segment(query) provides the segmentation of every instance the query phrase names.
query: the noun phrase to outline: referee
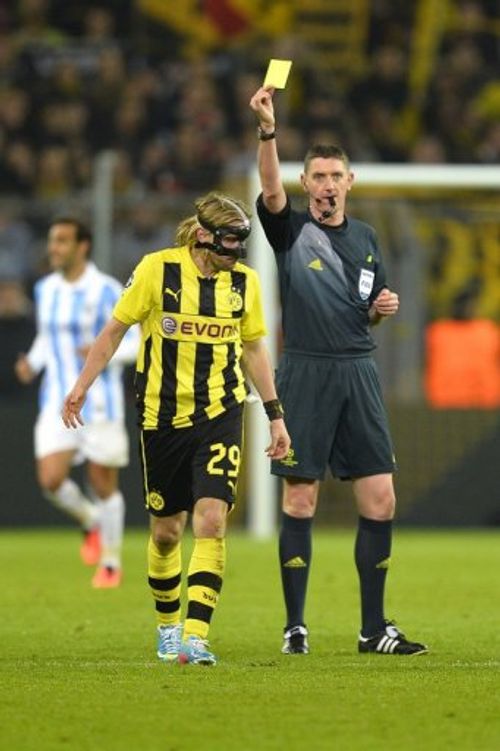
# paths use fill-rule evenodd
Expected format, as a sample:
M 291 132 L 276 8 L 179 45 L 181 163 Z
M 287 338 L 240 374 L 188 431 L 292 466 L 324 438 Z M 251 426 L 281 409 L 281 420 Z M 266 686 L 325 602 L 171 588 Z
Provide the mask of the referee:
M 280 536 L 280 564 L 287 615 L 282 652 L 288 654 L 309 652 L 308 633 L 304 618 L 305 597 L 312 552 L 311 527 L 317 504 L 319 484 L 328 466 L 335 477 L 351 481 L 359 515 L 355 552 L 361 595 L 361 631 L 358 638 L 359 652 L 409 655 L 427 652 L 425 645 L 410 641 L 384 614 L 384 586 L 390 559 L 395 497 L 393 485 L 394 456 L 376 368 L 371 352 L 375 346 L 369 328 L 398 312 L 398 295 L 388 289 L 383 264 L 374 228 L 345 215 L 345 202 L 354 180 L 347 155 L 337 146 L 316 145 L 307 152 L 301 182 L 307 198 L 307 211 L 293 211 L 281 180 L 277 148 L 272 89 L 260 88 L 249 102 L 259 121 L 258 165 L 262 189 L 258 202 L 258 214 L 277 261 L 283 317 L 284 353 L 277 372 L 277 389 L 287 415 L 287 424 L 292 441 L 288 457 L 274 460 L 272 472 L 284 478 L 282 526 Z
M 196 213 L 178 225 L 176 247 L 150 253 L 138 264 L 113 312 L 113 316 L 95 341 L 76 384 L 64 402 L 63 419 L 67 427 L 76 427 L 82 422 L 80 414 L 88 389 L 110 359 L 128 328 L 138 321 L 142 327 L 142 340 L 137 362 L 136 387 L 145 500 L 152 526 L 148 549 L 148 577 L 156 608 L 158 631 L 158 657 L 163 660 L 212 665 L 217 661 L 207 642 L 210 621 L 219 598 L 224 575 L 226 518 L 235 498 L 241 456 L 243 407 L 247 391 L 242 365 L 261 397 L 270 422 L 271 441 L 266 450 L 270 459 L 285 459 L 290 443 L 274 384 L 269 357 L 262 338 L 265 334 L 260 288 L 256 272 L 238 261 L 245 253 L 245 241 L 250 232 L 249 212 L 241 202 L 214 191 L 195 201 Z M 181 538 L 190 512 L 195 541 L 187 573 L 187 616 L 181 623 Z

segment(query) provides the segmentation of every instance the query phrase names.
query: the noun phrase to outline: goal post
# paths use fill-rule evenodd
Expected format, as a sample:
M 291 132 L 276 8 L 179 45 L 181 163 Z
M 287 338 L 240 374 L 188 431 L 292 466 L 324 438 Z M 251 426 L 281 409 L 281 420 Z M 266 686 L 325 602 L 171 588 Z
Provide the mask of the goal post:
M 351 165 L 355 178 L 353 195 L 357 187 L 394 190 L 401 189 L 401 194 L 410 189 L 425 191 L 443 190 L 462 191 L 476 190 L 497 191 L 500 187 L 500 169 L 493 165 L 454 165 L 376 164 L 361 163 Z M 270 473 L 269 461 L 263 451 L 269 440 L 269 426 L 263 410 L 257 405 L 251 405 L 247 411 L 248 433 L 247 530 L 257 538 L 269 538 L 276 529 L 278 501 L 278 482 Z M 258 273 L 262 289 L 263 303 L 268 332 L 266 343 L 274 366 L 276 366 L 278 356 L 277 335 L 280 323 L 280 311 L 275 260 L 259 221 L 255 217 L 249 241 L 249 262 Z M 304 166 L 299 162 L 288 162 L 281 165 L 282 180 L 286 188 L 293 192 L 300 188 L 299 178 Z M 255 202 L 260 192 L 260 182 L 256 166 L 249 174 L 248 187 L 248 197 L 255 214 Z

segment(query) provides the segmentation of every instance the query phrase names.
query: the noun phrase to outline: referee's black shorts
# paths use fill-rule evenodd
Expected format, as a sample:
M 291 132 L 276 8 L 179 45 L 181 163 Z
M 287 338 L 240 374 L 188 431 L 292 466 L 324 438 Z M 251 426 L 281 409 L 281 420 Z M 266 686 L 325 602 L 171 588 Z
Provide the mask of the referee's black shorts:
M 141 460 L 143 472 L 145 504 L 148 511 L 155 516 L 170 516 L 181 511 L 192 511 L 195 501 L 205 497 L 224 500 L 231 508 L 234 502 L 241 456 L 243 405 L 238 405 L 214 418 L 188 428 L 166 428 L 142 431 L 140 437 Z
M 349 479 L 394 472 L 395 464 L 391 439 L 376 366 L 372 356 L 344 359 L 323 358 L 284 353 L 278 369 L 276 383 L 279 397 L 284 407 L 286 424 L 291 438 L 291 449 L 286 459 L 272 462 L 272 472 L 277 475 L 322 480 L 328 466 L 335 477 Z

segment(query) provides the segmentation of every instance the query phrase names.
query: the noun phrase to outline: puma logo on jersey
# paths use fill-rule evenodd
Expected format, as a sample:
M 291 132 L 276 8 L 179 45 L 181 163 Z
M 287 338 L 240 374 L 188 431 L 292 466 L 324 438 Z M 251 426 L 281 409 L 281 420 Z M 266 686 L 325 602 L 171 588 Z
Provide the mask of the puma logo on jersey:
M 167 287 L 164 293 L 173 297 L 178 304 L 179 300 L 179 296 L 181 292 L 181 288 L 176 292 L 175 292 L 171 289 Z
M 323 271 L 324 269 L 320 259 L 316 258 L 308 264 L 308 268 L 319 271 Z

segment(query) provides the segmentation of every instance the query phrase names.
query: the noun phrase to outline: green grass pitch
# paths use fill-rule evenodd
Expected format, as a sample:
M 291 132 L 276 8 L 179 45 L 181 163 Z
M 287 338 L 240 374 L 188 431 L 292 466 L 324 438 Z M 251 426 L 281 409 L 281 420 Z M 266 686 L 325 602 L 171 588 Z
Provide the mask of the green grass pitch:
M 497 531 L 423 532 L 396 531 L 387 595 L 387 616 L 395 617 L 407 635 L 429 643 L 430 655 L 410 658 L 356 654 L 356 639 L 359 616 L 357 582 L 352 556 L 353 532 L 316 532 L 308 605 L 311 651 L 310 656 L 282 656 L 280 652 L 283 617 L 275 541 L 256 542 L 232 530 L 229 535 L 227 573 L 219 607 L 211 629 L 211 644 L 220 661 L 215 668 L 161 664 L 155 657 L 155 620 L 145 577 L 146 530 L 127 531 L 125 546 L 125 576 L 123 586 L 117 591 L 93 591 L 90 586 L 91 571 L 80 565 L 77 552 L 79 538 L 75 531 L 4 531 L 0 533 L 0 748 L 16 751 L 296 751 L 489 750 L 500 750 L 500 535 Z M 185 561 L 192 544 L 186 539 Z

